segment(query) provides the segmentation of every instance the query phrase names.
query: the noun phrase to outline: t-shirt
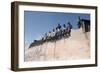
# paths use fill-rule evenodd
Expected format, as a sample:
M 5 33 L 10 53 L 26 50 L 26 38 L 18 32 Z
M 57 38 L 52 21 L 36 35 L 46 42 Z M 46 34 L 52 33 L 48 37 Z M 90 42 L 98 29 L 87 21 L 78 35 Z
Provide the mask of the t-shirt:
M 54 37 L 56 32 L 52 32 L 51 35 L 51 37 Z

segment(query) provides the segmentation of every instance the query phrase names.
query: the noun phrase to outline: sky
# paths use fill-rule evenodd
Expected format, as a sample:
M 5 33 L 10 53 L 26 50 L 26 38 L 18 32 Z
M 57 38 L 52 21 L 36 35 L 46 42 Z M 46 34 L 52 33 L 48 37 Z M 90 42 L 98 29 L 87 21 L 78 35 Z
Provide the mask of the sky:
M 37 40 L 41 38 L 45 33 L 53 30 L 53 28 L 55 28 L 58 24 L 59 22 L 60 24 L 61 25 L 66 24 L 67 27 L 67 22 L 70 21 L 70 22 L 73 27 L 73 29 L 77 29 L 78 28 L 77 23 L 77 19 L 79 15 L 81 19 L 86 19 L 90 20 L 90 14 L 75 13 L 68 13 L 54 12 L 47 12 L 33 11 L 24 11 L 24 39 L 25 45 L 27 43 L 31 43 L 35 40 Z

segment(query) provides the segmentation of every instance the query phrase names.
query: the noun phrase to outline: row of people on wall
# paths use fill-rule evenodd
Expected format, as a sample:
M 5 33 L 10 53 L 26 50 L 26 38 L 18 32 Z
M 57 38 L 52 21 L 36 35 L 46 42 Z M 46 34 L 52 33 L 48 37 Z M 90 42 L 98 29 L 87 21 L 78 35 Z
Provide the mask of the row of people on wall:
M 41 44 L 45 42 L 52 41 L 50 42 L 58 40 L 62 38 L 67 38 L 71 36 L 71 32 L 72 26 L 70 22 L 68 22 L 67 25 L 65 24 L 64 23 L 62 27 L 58 22 L 58 25 L 56 26 L 57 27 L 52 30 L 53 31 L 49 31 L 49 32 L 44 34 L 42 38 L 39 40 L 34 40 L 34 41 L 30 46 L 40 45 Z
M 69 21 L 67 27 L 64 23 L 62 27 L 59 23 L 56 28 L 51 31 L 50 30 L 47 34 L 46 32 L 45 34 L 42 38 L 42 40 L 43 42 L 48 41 L 52 41 L 56 40 L 67 37 L 71 36 L 71 32 L 72 26 L 70 22 Z
M 68 22 L 66 26 L 66 24 L 64 24 L 61 26 L 59 22 L 58 24 L 52 31 L 48 31 L 50 32 L 44 34 L 42 38 L 42 39 L 39 40 L 43 42 L 48 41 L 52 41 L 57 40 L 62 38 L 66 38 L 67 36 L 67 38 L 71 36 L 71 29 L 73 28 L 70 22 Z M 78 24 L 77 24 L 79 29 L 80 28 L 82 27 L 83 20 L 84 22 L 86 24 L 85 26 L 84 24 L 85 28 L 87 28 L 85 27 L 89 25 L 90 27 L 90 22 L 89 24 L 90 21 L 85 19 L 81 19 L 79 15 L 78 20 Z M 33 41 L 36 42 L 38 40 Z
M 66 26 L 66 24 L 63 24 L 62 27 L 59 23 L 52 31 L 48 31 L 50 32 L 44 34 L 42 38 L 43 39 L 38 40 L 34 40 L 34 42 L 30 44 L 32 45 L 29 46 L 33 46 L 41 44 L 47 41 L 54 41 L 58 40 L 62 38 L 67 38 L 71 36 L 71 30 L 73 27 L 69 21 Z M 85 23 L 84 26 L 86 26 L 82 28 L 85 28 L 85 31 L 89 31 L 90 29 L 90 20 L 82 19 L 81 20 L 80 16 L 78 16 L 78 23 L 77 24 L 78 28 L 81 28 L 83 25 L 83 21 Z M 86 29 L 86 27 L 87 27 L 87 28 Z

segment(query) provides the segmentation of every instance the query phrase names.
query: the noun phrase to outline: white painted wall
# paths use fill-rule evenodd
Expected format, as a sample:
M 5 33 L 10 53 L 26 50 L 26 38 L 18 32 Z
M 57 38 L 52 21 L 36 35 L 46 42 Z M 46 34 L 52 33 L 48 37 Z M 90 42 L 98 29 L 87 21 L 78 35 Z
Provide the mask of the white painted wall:
M 11 45 L 10 47 L 11 43 L 11 35 L 10 37 L 11 33 L 11 13 L 10 11 L 11 7 L 10 3 L 15 0 L 1 0 L 0 1 L 0 73 L 14 73 L 14 72 L 10 70 L 10 63 L 11 59 L 10 61 L 11 57 L 10 55 L 11 53 Z M 100 71 L 100 57 L 99 58 L 99 66 L 97 67 L 79 68 L 75 68 L 71 69 L 72 68 L 68 69 L 60 69 L 50 70 L 46 70 L 34 71 L 34 73 L 52 73 L 50 72 L 55 73 L 76 73 L 74 72 L 79 73 L 99 73 Z M 22 1 L 26 1 L 30 2 L 28 1 L 34 2 L 32 1 L 36 2 L 55 3 L 69 4 L 88 5 L 98 6 L 99 7 L 98 9 L 98 13 L 100 13 L 100 4 L 99 6 L 100 0 L 20 0 Z M 99 50 L 100 46 L 98 46 L 98 56 L 100 56 L 100 48 Z M 33 73 L 33 71 L 26 71 L 25 73 Z M 100 14 L 98 14 L 98 19 L 100 19 Z M 100 37 L 100 33 L 98 33 L 98 37 Z M 98 25 L 100 22 L 100 21 L 98 21 Z M 100 38 L 98 40 L 100 43 Z M 100 31 L 99 27 L 98 30 L 99 31 Z M 100 27 L 100 25 L 97 26 Z M 25 72 L 21 72 L 23 73 Z M 17 1 L 19 0 L 16 0 Z

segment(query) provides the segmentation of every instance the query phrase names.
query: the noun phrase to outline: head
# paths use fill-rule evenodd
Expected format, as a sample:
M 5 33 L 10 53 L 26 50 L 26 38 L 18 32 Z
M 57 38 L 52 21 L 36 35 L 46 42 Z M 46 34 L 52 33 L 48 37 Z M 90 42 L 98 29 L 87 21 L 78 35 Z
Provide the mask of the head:
M 66 26 L 67 25 L 63 24 L 63 27 L 66 28 Z
M 58 23 L 58 26 L 60 26 L 60 23 Z
M 57 27 L 56 30 L 58 29 Z
M 53 33 L 55 30 L 56 29 L 53 29 Z
M 69 21 L 68 20 L 68 25 L 71 25 Z
M 51 31 L 48 32 L 51 33 Z

